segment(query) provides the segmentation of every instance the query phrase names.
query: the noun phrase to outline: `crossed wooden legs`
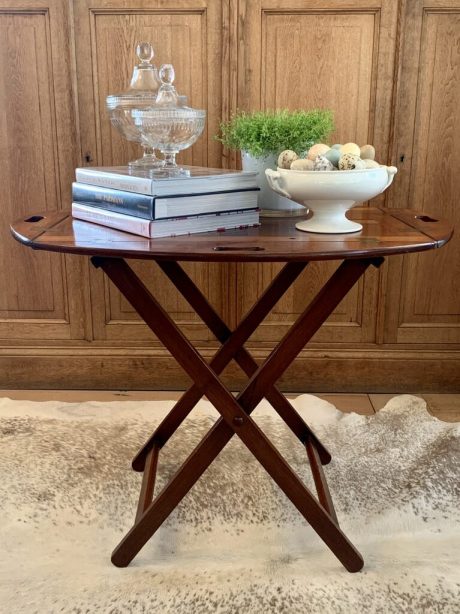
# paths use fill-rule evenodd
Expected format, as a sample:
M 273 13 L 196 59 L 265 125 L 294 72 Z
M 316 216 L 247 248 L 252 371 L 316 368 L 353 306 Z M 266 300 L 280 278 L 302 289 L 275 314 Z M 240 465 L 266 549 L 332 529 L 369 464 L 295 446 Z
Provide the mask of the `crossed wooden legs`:
M 242 346 L 268 312 L 304 269 L 306 263 L 291 263 L 286 265 L 232 334 L 190 279 L 176 262 L 159 262 L 160 266 L 223 345 L 209 365 L 204 360 L 126 263 L 120 259 L 93 257 L 93 264 L 102 268 L 108 276 L 195 383 L 182 397 L 133 460 L 133 468 L 144 473 L 135 524 L 113 552 L 112 561 L 116 566 L 127 566 L 235 434 L 239 437 L 350 573 L 360 571 L 364 560 L 339 527 L 321 464 L 331 461 L 329 453 L 283 395 L 277 390 L 274 384 L 321 325 L 371 264 L 379 266 L 383 259 L 360 259 L 344 261 L 272 352 L 260 368 Z M 167 486 L 152 500 L 159 451 L 189 413 L 202 395 L 206 395 L 222 416 L 185 461 Z M 319 502 L 301 481 L 249 415 L 265 396 L 306 448 L 318 494 Z M 233 357 L 249 376 L 248 383 L 235 399 L 217 376 Z

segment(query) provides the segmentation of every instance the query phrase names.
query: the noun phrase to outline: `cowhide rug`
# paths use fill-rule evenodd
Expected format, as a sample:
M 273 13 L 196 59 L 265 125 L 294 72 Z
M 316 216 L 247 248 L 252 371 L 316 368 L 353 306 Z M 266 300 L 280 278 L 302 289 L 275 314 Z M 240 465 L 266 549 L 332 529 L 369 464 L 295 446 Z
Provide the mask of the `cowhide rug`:
M 129 567 L 121 570 L 110 565 L 110 552 L 133 523 L 141 476 L 130 469 L 130 459 L 173 402 L 47 403 L 0 400 L 0 612 L 7 614 L 58 613 L 253 614 L 460 613 L 459 424 L 444 423 L 430 416 L 423 400 L 410 396 L 395 397 L 377 416 L 342 414 L 327 402 L 305 394 L 293 402 L 333 454 L 333 461 L 325 468 L 341 526 L 366 559 L 361 573 L 349 575 L 242 445 L 235 438 Z M 204 400 L 160 454 L 157 488 L 164 484 L 216 417 L 216 411 Z M 308 484 L 313 488 L 304 448 L 290 434 L 267 404 L 262 404 L 253 415 Z

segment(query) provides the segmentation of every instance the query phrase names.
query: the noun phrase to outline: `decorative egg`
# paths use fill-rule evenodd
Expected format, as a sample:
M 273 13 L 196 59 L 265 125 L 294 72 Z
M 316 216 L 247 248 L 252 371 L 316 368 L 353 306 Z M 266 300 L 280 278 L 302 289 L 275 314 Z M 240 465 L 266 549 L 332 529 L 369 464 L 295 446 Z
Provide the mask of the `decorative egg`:
M 298 159 L 298 156 L 296 152 L 292 150 L 285 150 L 279 154 L 278 161 L 278 167 L 285 169 L 289 169 L 292 162 Z
M 328 151 L 323 154 L 325 158 L 326 158 L 336 167 L 338 167 L 338 163 L 341 156 L 340 150 L 331 148 Z
M 360 148 L 360 156 L 362 160 L 366 159 L 375 160 L 375 149 L 372 145 L 368 144 L 364 145 Z
M 342 147 L 342 144 L 335 144 L 331 146 L 331 149 L 334 149 L 340 151 Z
M 314 162 L 318 156 L 322 155 L 330 149 L 329 145 L 319 143 L 314 145 L 309 149 L 307 157 Z
M 351 154 L 360 157 L 360 147 L 355 143 L 350 143 L 352 142 L 342 145 L 341 152 L 342 155 L 347 154 Z
M 354 170 L 366 168 L 364 162 L 359 157 L 359 156 L 347 153 L 340 157 L 339 164 L 339 170 Z
M 290 168 L 291 170 L 310 171 L 314 169 L 314 163 L 312 160 L 306 159 L 297 159 L 292 162 Z
M 372 159 L 364 159 L 363 161 L 366 169 L 367 168 L 379 168 L 380 166 L 380 164 L 379 163 Z
M 330 171 L 335 170 L 334 166 L 325 156 L 319 155 L 318 155 L 315 160 L 313 170 L 318 171 Z

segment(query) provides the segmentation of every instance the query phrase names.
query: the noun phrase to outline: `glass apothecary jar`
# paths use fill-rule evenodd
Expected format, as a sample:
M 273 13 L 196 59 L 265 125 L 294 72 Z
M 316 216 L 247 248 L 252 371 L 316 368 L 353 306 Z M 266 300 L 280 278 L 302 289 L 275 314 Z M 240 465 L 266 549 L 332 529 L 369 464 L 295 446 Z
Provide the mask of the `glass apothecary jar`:
M 164 157 L 164 165 L 161 172 L 170 176 L 189 174 L 187 170 L 179 167 L 176 162 L 176 156 L 180 151 L 188 148 L 197 140 L 204 130 L 206 118 L 206 111 L 191 108 L 184 104 L 184 97 L 179 96 L 173 84 L 175 76 L 173 65 L 167 64 L 161 67 L 159 76 L 161 83 L 155 103 L 151 108 L 139 109 L 132 109 L 131 114 L 134 124 L 142 135 L 145 142 L 162 153 Z
M 140 110 L 152 107 L 155 103 L 161 83 L 157 69 L 152 62 L 154 51 L 152 45 L 147 42 L 142 42 L 137 45 L 136 52 L 139 61 L 134 67 L 130 84 L 127 90 L 122 93 L 109 95 L 105 101 L 112 125 L 128 140 L 140 144 L 144 150 L 142 158 L 128 162 L 129 168 L 137 170 L 147 170 L 162 167 L 164 162 L 156 158 L 152 145 L 146 140 L 136 124 L 132 114 L 132 110 Z

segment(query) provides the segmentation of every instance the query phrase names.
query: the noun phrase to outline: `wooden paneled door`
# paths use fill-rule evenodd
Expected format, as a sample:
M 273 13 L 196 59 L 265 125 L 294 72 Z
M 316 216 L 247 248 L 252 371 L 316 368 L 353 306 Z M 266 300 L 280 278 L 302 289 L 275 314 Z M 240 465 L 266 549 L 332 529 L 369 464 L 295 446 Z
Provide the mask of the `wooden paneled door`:
M 113 286 L 83 258 L 26 251 L 9 236 L 8 222 L 30 212 L 69 208 L 75 166 L 124 164 L 142 152 L 122 139 L 111 126 L 104 106 L 107 94 L 125 90 L 131 77 L 137 41 L 148 40 L 154 44 L 157 65 L 168 61 L 176 65 L 177 89 L 188 96 L 191 106 L 207 109 L 207 126 L 202 138 L 181 156 L 182 162 L 212 166 L 235 166 L 237 158 L 214 139 L 219 123 L 237 109 L 330 108 L 335 113 L 336 131 L 331 140 L 375 143 L 378 160 L 398 166 L 396 180 L 378 202 L 394 208 L 412 208 L 460 222 L 458 202 L 460 154 L 460 0 L 72 0 L 0 0 L 0 214 L 5 223 L 0 225 L 0 387 L 181 388 L 187 379 Z M 371 270 L 339 306 L 287 374 L 281 385 L 291 390 L 374 391 L 457 391 L 460 356 L 460 240 L 458 234 L 441 251 L 390 259 L 379 271 Z M 275 264 L 239 266 L 187 264 L 187 270 L 232 328 L 280 268 Z M 247 344 L 256 358 L 265 356 L 337 264 L 312 264 Z M 154 265 L 133 263 L 147 285 L 160 289 L 163 305 L 208 358 L 218 344 Z M 239 375 L 236 370 L 231 373 L 235 384 Z
M 239 0 L 239 39 L 246 42 L 239 47 L 238 68 L 238 107 L 246 109 L 300 109 L 326 108 L 334 111 L 336 128 L 331 142 L 375 143 L 379 161 L 386 163 L 388 156 L 398 4 L 397 0 L 357 0 L 351 3 L 340 0 Z M 339 347 L 344 344 L 363 344 L 376 342 L 379 272 L 370 270 L 366 276 L 340 305 L 332 316 L 315 337 L 315 341 Z M 338 264 L 315 263 L 308 267 L 295 289 L 285 297 L 257 333 L 257 340 L 271 342 L 281 335 Z M 240 291 L 238 304 L 240 312 L 244 312 L 277 269 L 274 264 L 240 268 L 238 275 Z
M 459 229 L 460 222 L 460 139 L 460 2 L 449 0 L 426 1 L 407 0 L 404 18 L 405 36 L 402 41 L 396 112 L 395 139 L 393 156 L 398 162 L 400 173 L 391 195 L 391 206 L 412 208 L 452 220 Z M 456 348 L 460 341 L 460 235 L 457 231 L 450 243 L 438 253 L 401 257 L 390 261 L 384 341 L 388 343 L 407 344 L 423 344 L 443 349 Z
M 154 64 L 172 63 L 176 70 L 176 86 L 179 93 L 187 95 L 191 107 L 207 109 L 207 124 L 203 135 L 195 145 L 177 158 L 185 164 L 222 167 L 221 146 L 214 138 L 227 104 L 221 82 L 226 78 L 223 57 L 227 52 L 225 0 L 75 0 L 77 74 L 79 93 L 82 156 L 88 165 L 106 166 L 124 164 L 141 154 L 140 149 L 121 138 L 111 126 L 105 107 L 105 99 L 108 94 L 123 91 L 127 88 L 136 59 L 135 48 L 139 41 L 151 41 L 155 50 Z M 94 339 L 114 344 L 132 341 L 144 344 L 152 341 L 152 334 L 139 320 L 133 310 L 100 272 L 91 271 L 91 280 L 94 332 Z M 174 318 L 180 322 L 185 333 L 195 340 L 206 342 L 212 338 L 184 300 L 177 296 L 162 273 L 151 265 L 134 262 L 133 266 L 148 286 L 162 287 L 163 304 Z M 185 266 L 219 311 L 225 316 L 229 305 L 228 266 L 191 264 Z
M 0 0 L 0 183 L 1 187 L 0 262 L 0 383 L 7 386 L 10 376 L 14 379 L 15 359 L 11 347 L 30 347 L 18 350 L 21 371 L 29 369 L 37 346 L 74 343 L 88 336 L 89 323 L 84 316 L 85 293 L 82 282 L 82 260 L 48 253 L 33 253 L 23 249 L 10 235 L 9 222 L 33 212 L 68 208 L 70 204 L 70 182 L 78 161 L 75 144 L 78 138 L 76 122 L 71 49 L 68 41 L 72 37 L 67 4 L 59 0 Z

